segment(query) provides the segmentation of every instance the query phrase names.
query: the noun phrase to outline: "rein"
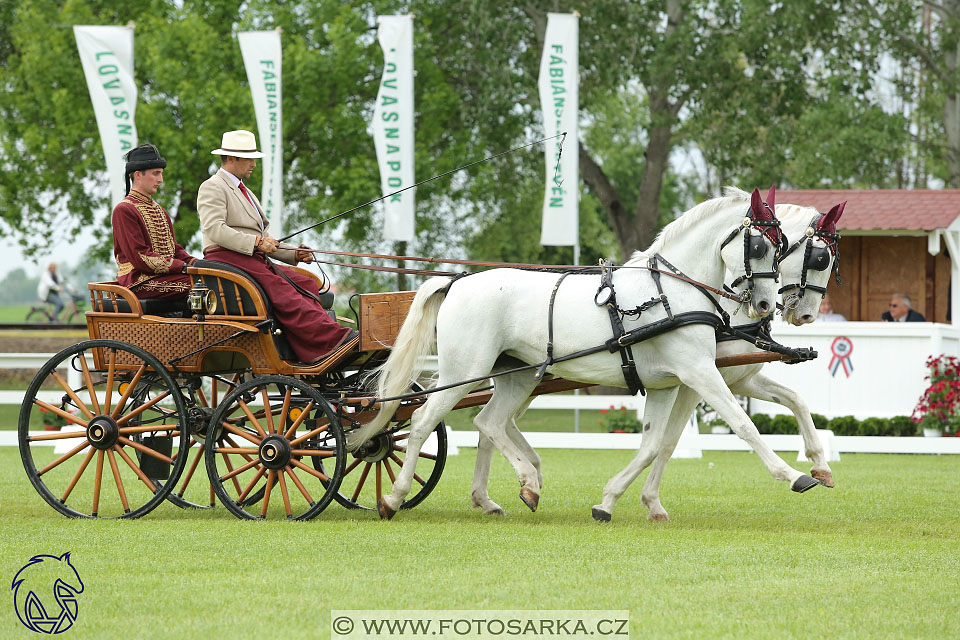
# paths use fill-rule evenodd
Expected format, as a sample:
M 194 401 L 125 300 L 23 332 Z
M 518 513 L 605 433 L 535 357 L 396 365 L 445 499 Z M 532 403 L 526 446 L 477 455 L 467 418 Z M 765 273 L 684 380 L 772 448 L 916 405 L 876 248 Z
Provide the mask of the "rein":
M 437 264 L 449 264 L 495 268 L 512 268 L 547 271 L 563 271 L 590 273 L 594 272 L 601 273 L 605 267 L 601 265 L 554 265 L 502 262 L 491 262 L 424 257 L 358 253 L 330 250 L 322 250 L 284 245 L 280 248 L 309 252 L 313 254 L 335 255 L 349 257 L 382 259 L 387 260 L 422 262 Z M 669 276 L 738 303 L 746 302 L 743 296 L 710 286 L 678 273 L 640 265 L 619 265 L 615 269 L 641 269 Z M 360 269 L 417 275 L 455 277 L 463 274 L 448 271 L 407 269 L 322 260 L 314 258 L 319 263 Z

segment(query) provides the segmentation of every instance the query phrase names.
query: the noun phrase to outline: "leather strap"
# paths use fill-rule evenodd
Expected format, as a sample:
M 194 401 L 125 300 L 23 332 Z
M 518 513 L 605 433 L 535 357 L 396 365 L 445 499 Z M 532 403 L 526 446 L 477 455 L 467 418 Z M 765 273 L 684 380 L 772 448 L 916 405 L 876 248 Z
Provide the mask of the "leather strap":
M 645 396 L 645 389 L 638 373 L 630 344 L 619 344 L 625 333 L 616 298 L 616 294 L 612 279 L 614 268 L 612 260 L 606 260 L 603 265 L 601 289 L 607 287 L 610 291 L 610 295 L 603 306 L 607 309 L 613 333 L 613 340 L 618 344 L 618 348 L 621 358 L 621 369 L 626 384 L 632 396 L 639 392 Z

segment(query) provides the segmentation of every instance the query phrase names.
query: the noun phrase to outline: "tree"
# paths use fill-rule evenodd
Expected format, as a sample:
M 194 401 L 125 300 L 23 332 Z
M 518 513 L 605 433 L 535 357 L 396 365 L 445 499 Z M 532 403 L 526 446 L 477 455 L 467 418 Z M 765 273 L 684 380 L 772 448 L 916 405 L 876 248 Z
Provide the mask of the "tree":
M 220 132 L 228 128 L 253 128 L 253 108 L 242 81 L 243 69 L 233 30 L 241 0 L 184 1 L 181 8 L 175 3 L 154 0 L 146 6 L 113 0 L 14 0 L 3 5 L 9 19 L 2 33 L 10 39 L 0 46 L 0 82 L 6 91 L 0 93 L 0 160 L 5 171 L 0 172 L 0 215 L 6 234 L 25 238 L 33 250 L 49 246 L 54 234 L 75 236 L 81 227 L 94 227 L 102 241 L 97 255 L 102 259 L 109 255 L 110 239 L 109 213 L 114 203 L 110 204 L 102 150 L 91 105 L 71 27 L 75 24 L 124 24 L 136 19 L 135 74 L 140 94 L 136 119 L 140 140 L 157 144 L 168 163 L 158 200 L 173 215 L 177 237 L 190 240 L 198 228 L 195 199 L 198 186 L 208 176 L 213 157 L 208 151 L 218 146 Z
M 960 188 L 960 79 L 960 0 L 872 0 L 863 3 L 863 10 L 858 13 L 865 39 L 873 41 L 896 60 L 904 72 L 898 84 L 900 95 L 911 110 L 914 137 L 922 158 L 933 160 L 928 169 L 949 187 Z
M 880 110 L 869 91 L 882 43 L 877 29 L 868 32 L 854 10 L 832 0 L 769 4 L 758 0 L 663 0 L 656 2 L 529 0 L 463 0 L 452 12 L 450 0 L 272 1 L 266 0 L 153 0 L 135 10 L 118 0 L 12 0 L 0 6 L 0 118 L 0 219 L 5 230 L 40 246 L 47 228 L 64 234 L 82 225 L 98 225 L 108 254 L 107 201 L 102 153 L 71 30 L 48 25 L 137 23 L 136 73 L 140 94 L 136 123 L 142 140 L 157 143 L 169 163 L 159 200 L 172 214 L 181 241 L 197 234 L 196 190 L 215 164 L 210 154 L 223 130 L 256 127 L 235 31 L 279 27 L 283 29 L 286 233 L 379 196 L 380 183 L 368 124 L 382 68 L 382 54 L 376 40 L 376 15 L 415 13 L 416 178 L 423 179 L 539 137 L 541 125 L 537 78 L 547 13 L 580 10 L 582 139 L 567 142 L 569 152 L 578 152 L 585 187 L 581 215 L 581 244 L 589 260 L 619 251 L 621 258 L 649 244 L 658 228 L 693 199 L 693 192 L 736 180 L 746 187 L 786 182 L 801 186 L 881 184 L 904 151 L 903 117 Z M 509 154 L 417 188 L 417 253 L 527 262 L 569 262 L 569 248 L 542 248 L 536 239 L 542 199 L 543 155 L 538 149 Z M 377 207 L 368 207 L 296 239 L 312 244 L 377 251 L 401 250 L 380 238 Z M 699 149 L 720 184 L 694 186 L 669 170 L 678 150 Z M 885 5 L 908 7 L 909 0 L 884 0 Z

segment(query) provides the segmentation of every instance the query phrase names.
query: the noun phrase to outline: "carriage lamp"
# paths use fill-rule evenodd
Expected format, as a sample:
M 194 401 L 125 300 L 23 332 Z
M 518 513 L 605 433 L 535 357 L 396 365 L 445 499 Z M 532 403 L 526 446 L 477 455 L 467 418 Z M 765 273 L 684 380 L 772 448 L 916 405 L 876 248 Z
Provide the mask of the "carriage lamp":
M 190 292 L 187 299 L 189 308 L 194 312 L 211 314 L 215 312 L 216 308 L 216 297 L 213 291 L 212 291 L 204 285 L 202 280 L 198 280 Z

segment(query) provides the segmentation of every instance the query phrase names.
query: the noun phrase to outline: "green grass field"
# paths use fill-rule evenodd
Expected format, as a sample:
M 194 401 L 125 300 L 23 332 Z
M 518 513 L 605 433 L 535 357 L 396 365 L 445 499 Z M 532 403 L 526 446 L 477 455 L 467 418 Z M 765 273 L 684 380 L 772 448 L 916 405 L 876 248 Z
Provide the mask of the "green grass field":
M 0 323 L 20 323 L 24 322 L 31 305 L 26 304 L 24 305 L 18 305 L 0 306 Z
M 16 448 L 0 447 L 0 576 L 10 580 L 32 555 L 69 552 L 85 585 L 76 625 L 67 632 L 71 638 L 329 637 L 330 609 L 628 609 L 633 638 L 811 638 L 944 638 L 960 636 L 960 619 L 955 612 L 960 584 L 960 459 L 953 456 L 847 455 L 832 467 L 839 487 L 794 494 L 770 478 L 754 454 L 709 452 L 702 460 L 673 460 L 663 482 L 663 501 L 673 521 L 651 524 L 639 500 L 639 482 L 624 496 L 610 524 L 594 523 L 589 513 L 608 477 L 628 462 L 631 452 L 542 450 L 545 486 L 539 512 L 531 513 L 520 503 L 515 475 L 502 458 L 495 459 L 490 495 L 508 510 L 505 518 L 487 518 L 469 507 L 468 495 L 474 460 L 473 449 L 451 457 L 437 490 L 420 506 L 386 523 L 370 512 L 348 511 L 334 504 L 309 523 L 240 522 L 223 509 L 187 512 L 166 504 L 137 521 L 74 521 L 63 518 L 43 502 L 26 480 Z M 9 603 L 0 623 L 1 637 L 28 637 Z

